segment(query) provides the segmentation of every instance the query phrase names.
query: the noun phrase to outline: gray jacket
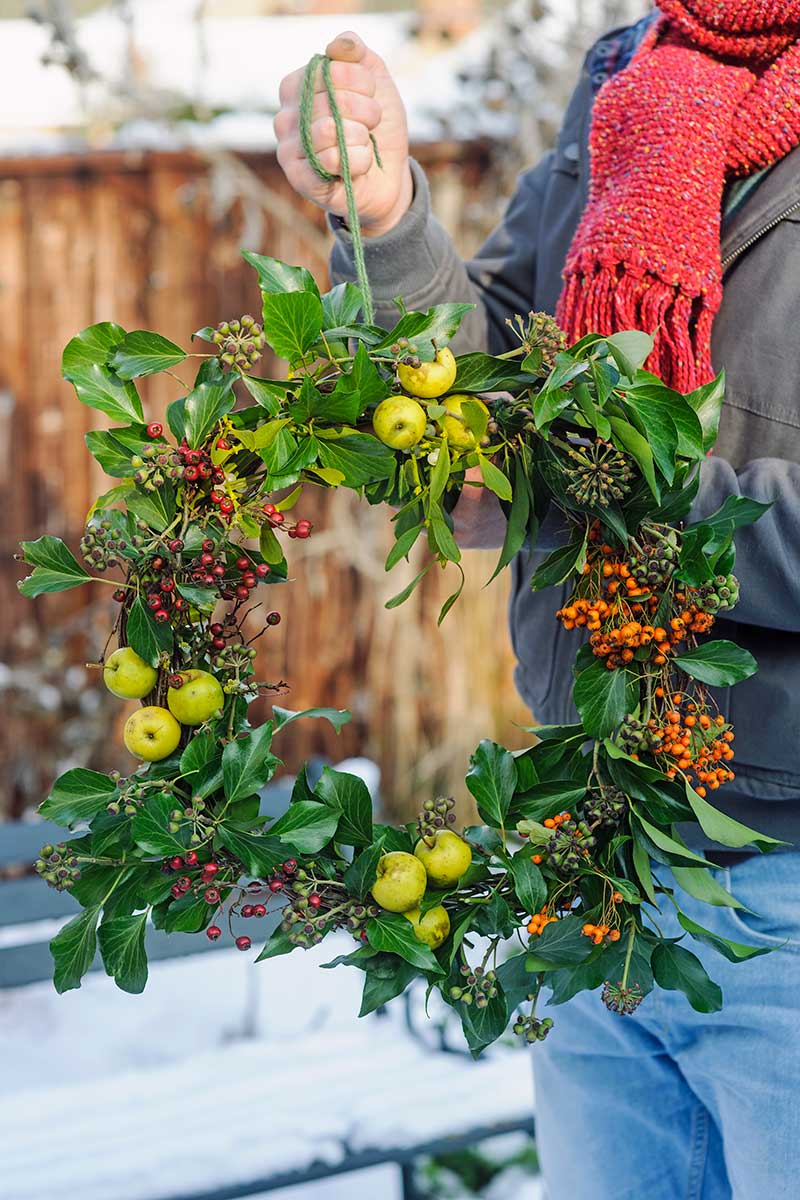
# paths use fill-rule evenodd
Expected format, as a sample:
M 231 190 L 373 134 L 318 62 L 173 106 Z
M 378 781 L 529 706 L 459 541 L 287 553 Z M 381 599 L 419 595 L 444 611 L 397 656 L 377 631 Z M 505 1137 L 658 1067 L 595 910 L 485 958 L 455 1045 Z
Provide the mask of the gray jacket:
M 774 836 L 800 843 L 800 353 L 800 147 L 771 169 L 723 227 L 724 299 L 713 330 L 713 362 L 726 370 L 728 384 L 716 453 L 703 464 L 700 491 L 691 515 L 693 520 L 712 512 L 732 493 L 774 502 L 766 517 L 737 536 L 737 572 L 743 596 L 730 621 L 717 621 L 715 636 L 732 639 L 752 652 L 760 664 L 757 676 L 716 695 L 722 712 L 735 724 L 736 778 L 713 798 L 733 816 Z M 503 352 L 513 345 L 504 322 L 509 314 L 555 310 L 565 258 L 588 194 L 588 134 L 594 97 L 609 74 L 625 67 L 648 19 L 604 38 L 588 54 L 554 150 L 521 176 L 502 223 L 472 260 L 464 263 L 431 211 L 429 189 L 420 167 L 413 163 L 416 189 L 412 207 L 392 232 L 366 242 L 367 264 L 376 299 L 377 321 L 390 326 L 398 315 L 390 299 L 401 294 L 409 308 L 420 310 L 445 300 L 475 302 L 478 308 L 466 317 L 454 348 Z M 553 617 L 564 601 L 561 592 L 532 593 L 528 582 L 541 548 L 532 555 L 523 551 L 513 563 L 509 626 L 518 663 L 514 677 L 519 691 L 541 723 L 560 723 L 576 719 L 571 702 L 572 666 L 578 643 Z M 341 221 L 332 221 L 337 236 L 331 262 L 334 279 L 353 278 L 350 238 Z

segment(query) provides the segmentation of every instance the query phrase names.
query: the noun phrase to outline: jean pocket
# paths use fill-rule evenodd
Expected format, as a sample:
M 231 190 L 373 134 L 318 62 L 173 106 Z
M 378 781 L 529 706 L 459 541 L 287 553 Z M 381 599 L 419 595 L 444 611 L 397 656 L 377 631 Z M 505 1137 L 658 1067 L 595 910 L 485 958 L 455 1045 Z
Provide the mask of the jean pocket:
M 778 852 L 771 855 L 755 856 L 731 868 L 726 868 L 722 882 L 728 892 L 744 905 L 746 909 L 726 909 L 726 915 L 732 931 L 730 939 L 800 952 L 800 854 L 791 852 L 782 853 Z

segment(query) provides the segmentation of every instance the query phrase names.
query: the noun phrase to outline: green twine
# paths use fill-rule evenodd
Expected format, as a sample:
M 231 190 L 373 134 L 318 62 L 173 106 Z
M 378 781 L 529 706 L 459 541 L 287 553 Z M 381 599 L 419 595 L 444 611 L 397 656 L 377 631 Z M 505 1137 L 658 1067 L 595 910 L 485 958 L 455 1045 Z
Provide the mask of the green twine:
M 331 75 L 331 59 L 325 55 L 317 54 L 310 59 L 305 71 L 301 93 L 299 115 L 299 128 L 302 145 L 308 161 L 319 178 L 327 182 L 333 182 L 341 177 L 347 201 L 348 225 L 352 238 L 357 281 L 362 295 L 365 320 L 369 324 L 374 324 L 374 304 L 365 261 L 363 240 L 356 202 L 342 116 L 336 97 Z M 336 130 L 340 161 L 341 176 L 337 176 L 328 171 L 322 164 L 312 144 L 311 134 L 312 110 L 317 70 L 320 66 Z M 377 165 L 382 168 L 382 164 L 375 138 L 370 134 Z

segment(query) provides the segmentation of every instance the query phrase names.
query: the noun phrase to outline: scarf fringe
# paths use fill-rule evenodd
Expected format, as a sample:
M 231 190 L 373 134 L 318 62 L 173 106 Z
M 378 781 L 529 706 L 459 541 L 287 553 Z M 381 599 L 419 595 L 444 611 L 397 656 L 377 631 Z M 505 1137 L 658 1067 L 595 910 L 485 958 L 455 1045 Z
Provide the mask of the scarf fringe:
M 632 272 L 621 263 L 616 267 L 596 266 L 591 275 L 573 271 L 567 274 L 557 313 L 559 323 L 575 341 L 591 332 L 607 335 L 626 329 L 640 329 L 651 333 L 654 339 L 654 349 L 646 364 L 647 369 L 681 392 L 690 392 L 714 377 L 710 351 L 711 328 L 716 307 L 707 294 L 694 298 L 682 292 L 679 286 L 671 285 L 648 273 Z

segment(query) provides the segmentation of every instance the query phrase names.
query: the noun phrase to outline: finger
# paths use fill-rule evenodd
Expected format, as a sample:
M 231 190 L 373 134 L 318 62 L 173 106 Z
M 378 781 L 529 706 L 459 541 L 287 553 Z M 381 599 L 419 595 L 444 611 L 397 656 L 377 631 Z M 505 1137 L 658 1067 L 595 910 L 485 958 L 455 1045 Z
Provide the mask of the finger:
M 332 62 L 330 66 L 331 80 L 336 91 L 351 91 L 367 96 L 374 96 L 376 88 L 376 82 L 374 74 L 361 63 Z M 327 88 L 321 72 L 317 70 L 314 89 L 315 93 L 326 92 Z
M 360 122 L 370 129 L 374 129 L 379 124 L 382 117 L 382 110 L 380 104 L 373 98 L 358 92 L 342 90 L 336 90 L 336 100 L 343 118 Z M 330 105 L 327 93 L 317 93 L 314 98 L 312 108 L 312 119 L 331 114 Z
M 337 36 L 326 48 L 326 55 L 334 61 L 344 62 L 359 63 L 371 71 L 376 69 L 380 72 L 385 72 L 386 68 L 383 60 L 365 44 L 358 34 L 352 31 L 345 31 Z
M 298 127 L 298 109 L 293 107 L 280 109 L 273 119 L 273 127 L 276 138 L 278 142 L 296 134 Z
M 348 156 L 353 177 L 357 177 L 368 172 L 374 160 L 373 144 L 368 140 L 366 144 L 347 145 Z M 289 137 L 278 145 L 277 152 L 278 161 L 285 172 L 296 166 L 298 161 L 308 162 L 299 137 Z M 332 175 L 341 176 L 341 162 L 338 146 L 332 146 L 318 152 L 318 158 L 322 167 Z
M 311 144 L 318 153 L 338 146 L 338 136 L 335 122 L 332 117 L 322 117 L 311 124 Z M 366 145 L 369 141 L 369 130 L 363 125 L 359 123 L 345 120 L 343 124 L 344 139 L 349 151 L 353 147 Z
M 290 73 L 281 80 L 279 87 L 279 98 L 282 106 L 286 106 L 296 102 L 299 97 L 305 72 L 305 68 L 301 68 Z

